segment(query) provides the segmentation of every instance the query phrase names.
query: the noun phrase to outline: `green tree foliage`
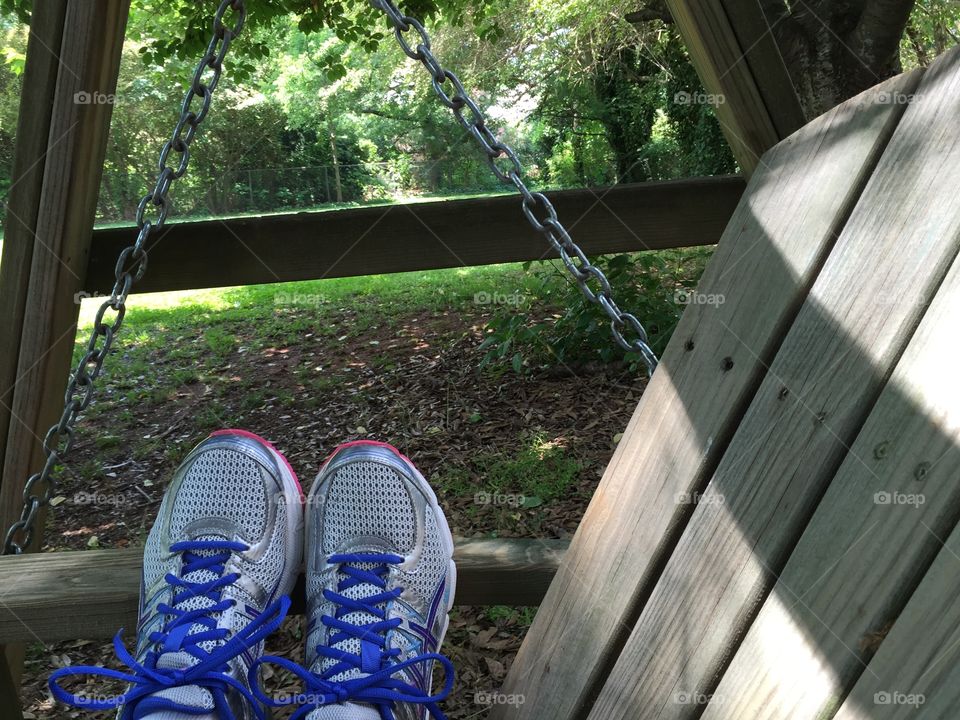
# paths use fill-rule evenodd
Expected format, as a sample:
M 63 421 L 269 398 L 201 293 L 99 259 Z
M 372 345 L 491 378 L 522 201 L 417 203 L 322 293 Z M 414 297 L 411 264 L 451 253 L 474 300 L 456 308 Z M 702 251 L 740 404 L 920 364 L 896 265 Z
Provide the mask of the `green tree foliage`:
M 466 133 L 436 99 L 428 74 L 398 49 L 384 17 L 365 0 L 249 0 L 246 32 L 233 46 L 215 102 L 197 142 L 189 173 L 179 182 L 172 198 L 177 216 L 303 209 L 335 201 L 348 203 L 502 191 Z M 735 172 L 737 168 L 674 25 L 659 0 L 409 0 L 402 9 L 427 21 L 436 54 L 457 73 L 485 109 L 494 132 L 517 149 L 532 185 L 541 188 L 589 186 Z M 215 0 L 133 0 L 98 211 L 100 220 L 131 220 L 140 197 L 151 187 L 158 150 L 176 121 L 181 100 L 208 38 Z M 533 268 L 543 280 L 539 301 L 559 316 L 549 329 L 511 311 L 494 320 L 489 356 L 522 368 L 560 357 L 565 363 L 616 358 L 603 317 L 551 263 Z M 696 281 L 703 254 L 662 256 L 640 255 L 598 261 L 617 287 L 621 306 L 648 318 L 655 344 L 662 347 L 682 308 L 673 299 L 674 291 Z M 27 33 L 20 22 L 29 18 L 30 0 L 0 0 L 0 193 L 8 187 Z M 956 41 L 960 11 L 951 0 L 917 2 L 900 45 L 900 65 L 924 65 Z M 795 18 L 786 17 L 782 31 L 798 30 Z M 770 13 L 781 0 L 764 0 Z
M 11 182 L 14 146 L 18 116 L 18 110 L 27 34 L 25 28 L 10 17 L 0 16 L 0 73 L 0 198 L 5 198 Z

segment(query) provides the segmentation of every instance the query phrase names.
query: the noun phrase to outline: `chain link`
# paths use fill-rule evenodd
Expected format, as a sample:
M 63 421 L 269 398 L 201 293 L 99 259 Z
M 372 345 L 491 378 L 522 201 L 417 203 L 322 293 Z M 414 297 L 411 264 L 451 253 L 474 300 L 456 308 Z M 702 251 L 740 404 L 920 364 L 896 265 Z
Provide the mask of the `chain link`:
M 154 189 L 142 198 L 135 217 L 139 232 L 135 242 L 120 253 L 115 270 L 115 283 L 110 296 L 99 308 L 87 347 L 71 376 L 64 397 L 64 409 L 60 419 L 48 431 L 43 441 L 44 467 L 28 479 L 24 487 L 22 515 L 6 532 L 3 554 L 21 554 L 34 540 L 36 516 L 55 494 L 55 471 L 72 449 L 76 418 L 91 404 L 96 382 L 115 338 L 123 326 L 127 299 L 133 285 L 143 277 L 147 267 L 147 243 L 153 231 L 163 229 L 170 209 L 168 194 L 174 182 L 186 173 L 190 158 L 190 146 L 211 107 L 213 94 L 221 78 L 223 62 L 234 39 L 242 32 L 246 16 L 245 0 L 222 0 L 214 17 L 214 30 L 206 51 L 198 65 L 182 105 L 180 117 L 171 136 L 160 152 L 158 177 Z M 432 52 L 429 34 L 419 20 L 402 14 L 390 0 L 370 0 L 371 4 L 385 13 L 393 26 L 397 42 L 407 56 L 422 63 L 431 76 L 438 97 L 480 146 L 493 173 L 502 182 L 514 185 L 522 197 L 522 209 L 531 226 L 553 246 L 585 296 L 603 309 L 610 319 L 613 337 L 624 350 L 640 353 L 651 374 L 658 363 L 643 326 L 636 317 L 618 308 L 605 275 L 591 262 L 560 221 L 552 204 L 544 194 L 531 191 L 522 178 L 522 167 L 514 150 L 496 137 L 487 124 L 484 113 L 467 92 L 457 75 L 444 67 Z M 223 23 L 228 11 L 233 11 L 233 26 Z M 405 36 L 412 30 L 417 34 L 413 45 Z M 175 168 L 167 163 L 176 154 Z M 444 89 L 447 83 L 453 88 L 449 93 Z M 151 208 L 155 217 L 147 217 Z
M 181 108 L 180 117 L 170 138 L 162 148 L 159 159 L 159 174 L 153 190 L 142 198 L 136 216 L 138 234 L 135 242 L 120 253 L 115 268 L 115 282 L 110 296 L 98 310 L 86 350 L 71 375 L 64 398 L 65 406 L 60 419 L 48 431 L 43 441 L 44 465 L 41 471 L 30 476 L 24 487 L 22 515 L 6 532 L 3 554 L 21 554 L 33 541 L 37 516 L 42 507 L 48 505 L 56 490 L 55 469 L 62 464 L 73 446 L 76 418 L 91 404 L 95 386 L 116 336 L 122 328 L 128 296 L 133 285 L 143 277 L 147 267 L 147 243 L 153 231 L 160 230 L 165 224 L 170 207 L 168 194 L 174 182 L 185 174 L 190 160 L 190 145 L 209 111 L 213 95 L 221 76 L 224 59 L 233 41 L 242 31 L 246 17 L 245 0 L 222 0 L 215 15 L 211 40 L 197 67 Z M 233 25 L 224 24 L 229 12 Z M 172 155 L 176 161 L 173 166 L 167 164 Z
M 384 13 L 393 27 L 397 42 L 408 57 L 421 63 L 431 76 L 434 89 L 442 104 L 451 109 L 456 119 L 479 145 L 493 173 L 502 183 L 514 185 L 522 197 L 522 209 L 531 226 L 544 237 L 558 253 L 565 266 L 587 299 L 602 308 L 610 320 L 612 335 L 617 344 L 627 352 L 638 352 L 652 375 L 658 360 L 649 345 L 647 333 L 635 315 L 621 311 L 613 298 L 610 284 L 602 271 L 591 262 L 560 221 L 552 204 L 544 194 L 531 191 L 524 181 L 522 166 L 513 148 L 498 139 L 488 126 L 484 113 L 468 93 L 457 75 L 443 66 L 433 53 L 430 36 L 420 21 L 401 12 L 391 0 L 369 0 L 372 6 Z M 449 84 L 451 91 L 444 89 Z

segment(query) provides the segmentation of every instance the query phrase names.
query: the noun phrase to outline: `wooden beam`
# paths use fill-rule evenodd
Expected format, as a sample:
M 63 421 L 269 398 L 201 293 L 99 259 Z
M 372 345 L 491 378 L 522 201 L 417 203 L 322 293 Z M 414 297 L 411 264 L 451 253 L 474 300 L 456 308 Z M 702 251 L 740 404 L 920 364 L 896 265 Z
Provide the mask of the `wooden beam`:
M 23 720 L 22 704 L 19 695 L 19 683 L 23 661 L 22 653 L 16 653 L 13 658 L 21 667 L 14 668 L 12 661 L 7 652 L 0 652 L 0 699 L 4 704 L 7 713 L 6 717 L 12 720 Z M 8 650 L 14 648 L 23 648 L 21 644 L 6 646 Z
M 694 508 L 691 502 L 707 483 L 840 230 L 867 181 L 903 110 L 878 104 L 869 92 L 834 109 L 770 152 L 753 178 L 702 278 L 698 292 L 725 302 L 692 304 L 686 310 L 582 520 L 568 552 L 509 673 L 503 692 L 525 694 L 525 704 L 495 708 L 491 718 L 571 720 L 584 717 L 618 656 Z M 916 81 L 899 78 L 895 88 L 913 87 Z
M 753 173 L 765 152 L 804 124 L 806 120 L 784 63 L 757 0 L 666 0 L 692 61 L 707 92 L 716 98 L 715 111 L 735 158 L 748 176 Z
M 898 616 L 960 516 L 960 384 L 956 378 L 956 328 L 960 326 L 960 260 L 955 260 L 909 345 L 775 585 L 713 695 L 723 701 L 709 704 L 703 720 L 762 717 L 766 720 L 828 717 L 865 669 L 877 645 L 864 639 L 881 639 L 885 628 Z M 923 305 L 927 301 L 918 294 L 904 301 Z
M 953 120 L 960 111 L 960 50 L 946 54 L 927 71 L 906 110 L 768 371 L 647 602 L 591 713 L 590 719 L 621 720 L 642 714 L 650 720 L 692 720 L 703 714 L 702 702 L 676 703 L 677 695 L 709 698 L 731 658 L 873 408 L 888 378 L 918 327 L 927 299 L 933 297 L 960 250 L 960 208 L 955 201 L 955 189 L 960 183 L 960 129 Z M 755 352 L 749 342 L 744 342 L 733 361 Z M 824 148 L 837 140 L 836 132 L 825 139 Z
M 59 63 L 56 49 L 61 47 L 67 0 L 52 0 L 33 7 L 24 75 L 11 181 L 0 264 L 0 347 L 4 348 L 0 356 L 0 464 L 4 456 L 11 417 L 11 409 L 27 298 L 43 180 Z M 0 533 L 7 531 L 4 524 Z
M 137 292 L 164 291 L 375 274 L 533 260 L 554 256 L 547 242 L 527 225 L 517 196 L 498 197 L 171 224 L 157 236 L 149 250 L 149 267 L 146 276 L 135 288 Z M 726 176 L 548 193 L 576 239 L 590 255 L 715 244 L 742 194 L 745 182 L 738 176 Z M 131 242 L 132 228 L 96 230 L 85 288 L 90 292 L 105 292 L 112 283 L 116 255 Z
M 775 36 L 758 0 L 721 0 L 746 62 L 774 127 L 780 139 L 786 138 L 805 124 L 807 120 L 791 77 L 778 47 Z
M 5 537 L 7 528 L 20 516 L 25 479 L 40 463 L 41 438 L 62 411 L 64 385 L 71 359 L 78 307 L 74 296 L 82 287 L 112 108 L 110 103 L 79 104 L 75 99 L 79 92 L 111 94 L 115 91 L 129 0 L 68 0 L 65 10 L 59 2 L 36 3 L 36 41 L 28 49 L 26 73 L 45 89 L 26 89 L 22 99 L 20 124 L 25 130 L 15 163 L 24 186 L 7 224 L 13 232 L 5 237 L 0 312 L 7 316 L 0 327 L 0 343 L 8 355 L 0 369 L 0 390 L 4 394 L 0 424 L 5 440 L 0 458 L 0 533 Z M 0 649 L 7 657 L 0 670 L 11 674 L 0 681 L 2 692 L 18 688 L 23 649 L 9 646 Z M 20 717 L 18 698 L 0 694 L 0 704 L 13 718 Z M 45 518 L 41 513 L 34 545 L 38 545 Z
M 0 641 L 52 641 L 72 639 L 100 639 L 112 637 L 122 625 L 132 634 L 136 625 L 142 564 L 142 550 L 69 551 L 0 558 L 0 588 L 5 589 L 0 599 Z M 458 574 L 456 603 L 463 605 L 535 605 L 540 602 L 569 543 L 561 540 L 472 539 L 457 542 L 455 552 Z M 301 591 L 293 595 L 294 599 L 304 597 Z M 295 611 L 303 612 L 302 601 Z

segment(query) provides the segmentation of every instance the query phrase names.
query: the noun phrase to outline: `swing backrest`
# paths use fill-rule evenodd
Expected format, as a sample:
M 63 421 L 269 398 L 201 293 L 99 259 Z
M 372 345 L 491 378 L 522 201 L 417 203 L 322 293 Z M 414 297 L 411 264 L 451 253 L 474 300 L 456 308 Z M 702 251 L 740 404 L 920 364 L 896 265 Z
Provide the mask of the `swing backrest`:
M 947 717 L 960 696 L 960 649 L 955 598 L 960 596 L 960 471 L 960 382 L 956 377 L 956 330 L 960 316 L 960 206 L 955 193 L 960 184 L 960 54 L 951 51 L 929 68 L 894 78 L 819 117 L 764 155 L 601 482 L 507 678 L 503 693 L 525 701 L 497 706 L 491 718 L 679 719 L 830 718 L 900 717 L 907 703 L 925 701 L 924 717 Z

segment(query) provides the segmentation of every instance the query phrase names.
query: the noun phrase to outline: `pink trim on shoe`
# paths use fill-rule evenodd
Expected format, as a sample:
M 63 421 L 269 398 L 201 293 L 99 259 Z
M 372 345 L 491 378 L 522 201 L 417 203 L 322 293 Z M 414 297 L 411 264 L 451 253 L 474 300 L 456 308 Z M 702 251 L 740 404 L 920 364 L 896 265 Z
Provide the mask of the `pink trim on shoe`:
M 265 445 L 279 456 L 291 474 L 297 486 L 300 495 L 301 503 L 305 502 L 305 495 L 297 474 L 284 454 L 279 451 L 274 445 L 262 437 L 249 431 L 240 429 L 223 429 L 211 433 L 211 437 L 216 436 L 228 436 L 233 435 L 255 440 Z
M 405 455 L 392 445 L 384 442 L 366 439 L 360 440 L 351 441 L 338 445 L 328 457 L 324 461 L 322 466 L 325 466 L 336 454 L 345 449 L 357 446 L 373 446 L 388 449 L 415 469 L 415 464 Z

